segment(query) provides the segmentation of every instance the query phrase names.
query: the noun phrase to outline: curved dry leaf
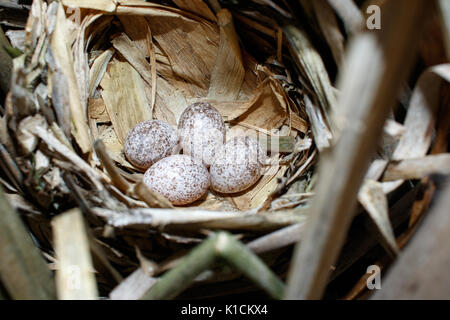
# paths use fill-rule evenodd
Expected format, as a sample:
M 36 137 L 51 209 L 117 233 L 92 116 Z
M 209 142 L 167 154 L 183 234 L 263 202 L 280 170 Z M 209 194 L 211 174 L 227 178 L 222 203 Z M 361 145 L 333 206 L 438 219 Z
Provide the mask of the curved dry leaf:
M 333 87 L 323 61 L 321 57 L 308 38 L 304 31 L 292 25 L 288 25 L 283 28 L 284 33 L 289 41 L 289 48 L 296 63 L 305 75 L 309 82 L 324 112 L 325 120 L 330 121 L 331 112 L 335 111 L 336 105 L 336 99 Z
M 115 51 L 111 48 L 106 50 L 97 57 L 94 61 L 89 71 L 89 85 L 88 89 L 89 97 L 92 97 L 94 93 L 101 81 L 106 71 L 108 65 Z
M 450 175 L 450 153 L 430 155 L 421 158 L 413 159 L 407 159 L 399 161 L 396 161 L 389 163 L 383 176 L 383 181 L 394 181 L 399 179 L 403 180 L 418 179 L 434 174 Z
M 450 64 L 441 64 L 443 65 L 434 66 L 426 70 L 419 79 L 413 92 L 408 109 L 404 124 L 405 131 L 393 155 L 393 160 L 400 160 L 424 156 L 430 147 L 435 120 L 438 106 L 440 85 L 442 81 L 450 82 Z
M 80 94 L 77 79 L 75 74 L 73 57 L 70 49 L 70 45 L 67 41 L 66 19 L 62 5 L 58 5 L 57 17 L 55 27 L 50 39 L 50 45 L 55 60 L 58 66 L 61 70 L 61 74 L 66 78 L 67 84 L 66 88 L 71 115 L 72 133 L 77 143 L 84 154 L 92 150 L 92 146 L 89 132 L 89 128 L 87 124 L 86 109 L 81 103 Z
M 358 201 L 362 204 L 377 227 L 382 236 L 384 241 L 393 253 L 398 254 L 399 252 L 392 226 L 389 219 L 387 198 L 382 187 L 381 183 L 373 180 L 365 180 L 358 193 Z
M 145 17 L 139 16 L 123 15 L 119 15 L 118 17 L 128 37 L 133 40 L 134 43 L 141 53 L 143 53 L 144 57 L 149 57 L 150 53 L 146 38 L 147 36 L 147 29 L 148 23 Z
M 89 14 L 82 22 L 80 28 L 75 29 L 73 33 L 77 35 L 74 43 L 72 47 L 73 63 L 73 67 L 79 90 L 80 100 L 83 110 L 87 110 L 87 101 L 90 94 L 89 89 L 89 79 L 90 73 L 88 61 L 88 56 L 85 51 L 89 44 L 89 42 L 86 38 L 86 31 L 89 26 L 92 25 L 98 29 L 102 29 L 102 24 L 104 27 L 106 21 L 110 21 L 111 17 L 109 17 L 101 23 L 99 20 L 104 15 L 100 14 Z M 95 32 L 91 31 L 90 35 L 92 36 Z M 71 21 L 70 18 L 65 21 Z
M 442 64 L 428 68 L 422 73 L 413 91 L 405 121 L 403 125 L 405 130 L 392 156 L 392 160 L 400 160 L 418 158 L 425 156 L 431 144 L 438 110 L 440 85 L 443 81 L 450 82 L 450 64 Z M 394 181 L 384 182 L 383 187 L 386 193 L 389 193 L 396 189 L 402 184 L 404 179 Z
M 245 71 L 240 50 L 239 40 L 235 30 L 231 14 L 228 10 L 223 9 L 217 13 L 219 28 L 220 26 L 220 37 L 218 53 L 214 68 L 212 71 L 208 94 L 207 98 L 223 101 L 233 101 L 238 97 L 245 75 Z
M 102 78 L 101 85 L 103 89 L 102 94 L 107 110 L 115 131 L 120 142 L 124 143 L 126 137 L 130 129 L 140 122 L 152 119 L 151 110 L 148 103 L 143 80 L 136 70 L 127 62 L 122 62 L 115 60 L 110 64 L 109 72 Z
M 90 98 L 88 101 L 88 115 L 90 118 L 95 120 L 96 124 L 99 123 L 106 123 L 111 122 L 111 120 L 108 113 L 106 109 L 105 101 L 101 98 Z
M 174 74 L 188 82 L 196 84 L 199 88 L 203 89 L 205 94 L 210 82 L 212 72 L 218 52 L 219 34 L 217 26 L 210 23 L 205 20 L 203 24 L 182 15 L 173 14 L 168 14 L 159 10 L 154 12 L 147 20 L 151 28 L 153 37 L 166 54 L 171 64 Z M 210 40 L 207 42 L 203 41 L 205 38 Z
M 331 143 L 332 135 L 330 130 L 328 126 L 325 121 L 323 114 L 319 107 L 312 103 L 308 95 L 304 95 L 305 109 L 306 112 L 310 121 L 315 143 L 320 152 L 321 152 L 327 148 L 330 147 Z
M 184 95 L 179 89 L 173 86 L 164 78 L 158 76 L 156 79 L 156 87 L 159 89 L 156 91 L 155 104 L 152 117 L 156 119 L 163 120 L 176 127 L 179 118 L 181 114 L 187 106 L 187 103 Z M 126 34 L 121 34 L 112 40 L 114 46 L 140 75 L 145 81 L 144 86 L 148 97 L 153 95 L 153 90 L 152 86 L 154 73 L 151 72 L 152 67 L 146 60 L 144 55 L 127 36 Z M 151 91 L 150 95 L 147 93 Z
M 27 43 L 31 45 L 32 50 L 36 45 L 39 37 L 42 35 L 44 27 L 43 24 L 44 19 L 43 18 L 45 13 L 47 9 L 47 5 L 44 1 L 40 0 L 35 0 L 37 1 L 33 1 L 30 9 L 30 13 L 28 17 L 27 23 L 25 27 L 25 39 Z

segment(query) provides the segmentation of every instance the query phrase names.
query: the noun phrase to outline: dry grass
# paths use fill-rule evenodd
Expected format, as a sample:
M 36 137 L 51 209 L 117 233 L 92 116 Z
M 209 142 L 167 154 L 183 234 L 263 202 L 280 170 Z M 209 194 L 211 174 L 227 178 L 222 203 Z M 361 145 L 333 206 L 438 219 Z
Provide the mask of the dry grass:
M 321 298 L 330 280 L 338 278 L 379 242 L 390 256 L 396 256 L 413 233 L 432 198 L 434 187 L 429 175 L 450 173 L 450 161 L 447 146 L 450 68 L 448 62 L 449 14 L 444 0 L 434 7 L 427 1 L 411 3 L 405 0 L 367 1 L 359 8 L 354 1 L 268 1 L 258 1 L 258 6 L 238 4 L 225 8 L 220 1 L 174 0 L 174 7 L 149 2 L 104 0 L 47 2 L 34 0 L 24 30 L 6 33 L 13 44 L 21 45 L 22 55 L 0 34 L 2 69 L 11 74 L 11 82 L 0 83 L 7 96 L 1 111 L 0 181 L 7 196 L 0 202 L 7 208 L 6 198 L 23 217 L 48 263 L 56 272 L 57 298 L 176 298 L 184 289 L 200 297 L 213 295 L 205 285 L 213 283 L 219 286 L 239 281 L 242 273 L 275 298 Z M 204 198 L 187 207 L 175 207 L 166 199 L 142 185 L 142 173 L 131 165 L 123 154 L 123 141 L 130 128 L 143 120 L 161 119 L 176 127 L 180 114 L 191 102 L 208 101 L 217 108 L 227 123 L 227 139 L 243 134 L 258 136 L 271 153 L 267 172 L 254 186 L 239 194 L 226 195 L 209 192 Z M 16 238 L 26 238 L 25 229 L 13 236 L 10 232 L 20 224 L 6 216 L 1 218 L 0 267 L 1 280 L 11 297 L 55 298 L 49 272 L 34 246 L 31 261 L 21 261 L 22 249 L 14 244 Z M 16 290 L 8 280 L 9 268 L 4 264 L 4 253 L 23 271 L 33 265 L 40 278 L 21 276 L 22 289 Z M 365 30 L 365 9 L 371 2 L 381 6 L 383 24 L 381 30 Z M 66 284 L 73 266 L 83 271 L 82 284 L 75 291 Z M 344 243 L 353 217 L 366 221 L 356 225 L 366 231 L 353 233 Z M 356 298 L 364 291 L 363 277 L 345 297 Z M 414 197 L 418 187 L 425 188 L 426 198 Z M 389 262 L 381 256 L 378 264 L 385 267 Z M 292 257 L 289 248 L 300 240 Z M 422 38 L 423 31 L 436 37 Z M 400 227 L 409 219 L 409 228 Z M 403 234 L 396 239 L 393 231 Z

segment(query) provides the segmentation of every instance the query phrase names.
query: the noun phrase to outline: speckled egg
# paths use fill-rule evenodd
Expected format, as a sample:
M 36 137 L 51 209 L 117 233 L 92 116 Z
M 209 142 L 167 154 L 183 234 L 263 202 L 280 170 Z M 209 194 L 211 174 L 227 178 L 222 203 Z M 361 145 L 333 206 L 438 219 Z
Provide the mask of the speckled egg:
M 166 122 L 158 120 L 150 120 L 139 123 L 128 132 L 124 146 L 124 152 L 129 162 L 139 169 L 145 170 L 159 160 L 170 155 L 175 151 L 178 144 L 178 136 L 176 130 Z
M 158 192 L 164 196 L 175 205 L 183 205 L 191 203 L 199 199 L 207 190 L 210 185 L 210 176 L 208 170 L 202 162 L 187 155 L 173 155 L 160 160 L 149 168 L 144 175 L 143 182 L 151 189 Z
M 204 102 L 198 102 L 191 105 L 185 109 L 180 117 L 178 125 L 181 146 L 183 149 L 183 153 L 202 160 L 208 167 L 211 164 L 215 156 L 216 151 L 222 146 L 225 140 L 225 126 L 222 118 L 219 112 L 211 104 Z
M 216 158 L 210 167 L 211 183 L 212 189 L 222 193 L 234 193 L 242 191 L 248 188 L 258 181 L 262 174 L 263 168 L 266 158 L 265 151 L 257 140 L 253 138 L 245 136 L 246 137 L 237 137 L 227 142 L 218 152 Z

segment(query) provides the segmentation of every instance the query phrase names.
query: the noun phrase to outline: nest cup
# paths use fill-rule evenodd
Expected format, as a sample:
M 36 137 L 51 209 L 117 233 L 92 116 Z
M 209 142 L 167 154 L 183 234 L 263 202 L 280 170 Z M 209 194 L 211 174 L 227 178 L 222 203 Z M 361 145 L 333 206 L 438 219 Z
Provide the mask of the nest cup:
M 7 121 L 9 130 L 7 150 L 16 160 L 11 170 L 17 201 L 40 248 L 50 257 L 54 257 L 55 251 L 50 223 L 54 217 L 77 206 L 82 211 L 91 244 L 96 247 L 93 263 L 100 295 L 110 296 L 123 278 L 141 273 L 155 278 L 173 268 L 178 260 L 213 232 L 223 230 L 238 234 L 242 242 L 249 244 L 255 239 L 280 228 L 305 221 L 301 207 L 307 203 L 315 156 L 309 124 L 301 100 L 290 94 L 296 90 L 292 83 L 289 94 L 285 80 L 296 73 L 284 66 L 274 41 L 273 46 L 251 49 L 259 55 L 258 60 L 247 52 L 234 25 L 232 13 L 225 8 L 214 14 L 207 5 L 189 9 L 183 0 L 178 8 L 142 2 L 100 2 L 90 7 L 78 8 L 75 1 L 46 3 L 36 0 L 32 6 L 26 30 L 26 52 L 16 63 L 9 100 Z M 188 206 L 175 207 L 162 196 L 147 189 L 142 183 L 143 173 L 128 162 L 122 149 L 128 131 L 139 122 L 151 119 L 163 120 L 176 128 L 179 117 L 187 106 L 197 101 L 208 101 L 219 111 L 226 122 L 226 140 L 245 135 L 257 137 L 268 153 L 269 159 L 263 176 L 250 188 L 238 194 L 221 194 L 210 191 L 201 199 Z M 218 284 L 239 288 L 241 273 L 234 270 L 220 268 L 198 280 L 193 289 L 199 296 L 225 294 L 228 289 L 218 290 Z M 266 256 L 264 248 L 259 252 L 267 265 L 280 274 L 286 271 L 290 249 L 274 249 Z M 138 298 L 144 293 L 138 290 L 129 298 Z M 241 21 L 239 31 L 248 27 Z
M 2 90 L 8 91 L 4 108 L 0 106 L 0 182 L 5 192 L 0 192 L 0 255 L 1 291 L 17 299 L 129 299 L 200 298 L 239 294 L 257 297 L 260 289 L 273 298 L 343 298 L 367 297 L 367 271 L 388 267 L 392 258 L 408 243 L 442 185 L 440 175 L 450 174 L 448 147 L 450 73 L 441 18 L 431 14 L 431 2 L 402 0 L 377 2 L 383 9 L 383 31 L 362 30 L 366 24 L 355 3 L 364 2 L 288 1 L 281 4 L 219 1 L 229 9 L 221 9 L 217 0 L 172 0 L 171 6 L 139 1 L 33 1 L 25 30 L 8 30 L 13 48 L 2 35 L 2 66 L 13 67 L 10 85 L 2 79 Z M 246 190 L 233 194 L 221 194 L 210 189 L 202 198 L 180 207 L 143 184 L 144 172 L 133 166 L 124 155 L 125 136 L 137 123 L 152 119 L 165 121 L 176 130 L 181 114 L 191 103 L 207 102 L 216 108 L 225 122 L 226 142 L 245 135 L 258 139 L 267 156 L 262 177 Z M 422 265 L 398 259 L 402 276 L 393 274 L 390 278 L 410 282 L 403 270 L 424 269 Z M 417 282 L 401 285 L 394 281 L 395 290 L 383 291 L 400 298 L 402 289 L 416 287 Z M 420 57 L 413 66 L 413 51 L 419 47 Z M 445 228 L 428 233 L 438 240 Z M 301 239 L 301 247 L 292 254 L 292 245 Z M 314 172 L 319 153 L 321 173 Z M 424 239 L 417 234 L 416 243 Z M 408 69 L 414 71 L 405 79 Z

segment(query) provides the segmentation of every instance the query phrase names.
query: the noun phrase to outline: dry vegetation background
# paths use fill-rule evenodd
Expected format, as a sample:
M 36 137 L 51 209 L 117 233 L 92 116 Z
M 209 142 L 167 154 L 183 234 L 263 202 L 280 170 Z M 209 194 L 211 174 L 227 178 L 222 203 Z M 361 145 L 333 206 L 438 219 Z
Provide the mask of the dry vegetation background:
M 450 260 L 447 246 L 450 226 L 448 211 L 450 195 L 445 183 L 450 167 L 448 135 L 450 123 L 450 2 L 445 0 L 428 1 L 384 0 L 264 0 L 228 1 L 206 0 L 128 1 L 96 0 L 24 1 L 0 1 L 0 87 L 2 97 L 0 107 L 0 181 L 3 191 L 0 196 L 0 297 L 16 299 L 126 299 L 215 298 L 225 296 L 301 299 L 366 299 L 373 293 L 367 289 L 367 266 L 377 265 L 382 272 L 382 288 L 373 298 L 449 298 L 450 277 L 444 272 Z M 227 125 L 227 140 L 240 135 L 257 135 L 270 152 L 271 165 L 256 184 L 240 194 L 225 195 L 212 192 L 190 206 L 176 207 L 141 183 L 143 173 L 135 169 L 123 155 L 123 141 L 131 127 L 143 120 L 161 119 L 176 127 L 180 114 L 189 104 L 206 100 L 219 110 Z M 380 29 L 368 30 L 366 21 L 374 17 L 370 5 L 380 9 Z

